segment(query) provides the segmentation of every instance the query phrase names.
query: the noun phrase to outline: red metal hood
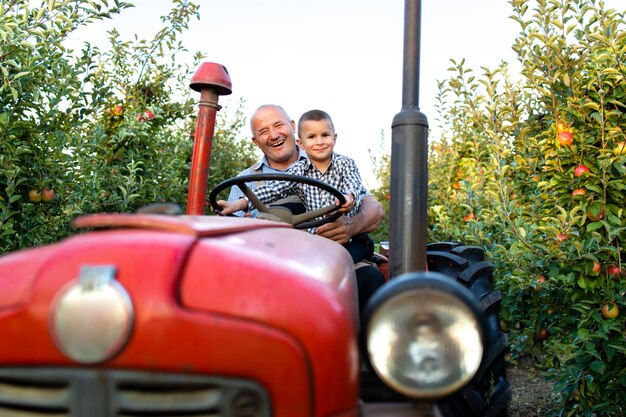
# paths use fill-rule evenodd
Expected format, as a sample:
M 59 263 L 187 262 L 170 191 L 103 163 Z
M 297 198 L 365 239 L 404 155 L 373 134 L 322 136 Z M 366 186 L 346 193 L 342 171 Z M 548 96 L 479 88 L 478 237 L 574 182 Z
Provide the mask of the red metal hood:
M 117 228 L 153 230 L 173 232 L 194 237 L 199 237 L 231 233 L 243 230 L 268 227 L 291 227 L 273 222 L 234 218 L 221 218 L 202 216 L 176 216 L 119 214 L 97 214 L 77 218 L 74 223 L 78 228 Z M 67 256 L 64 244 L 60 243 L 43 247 L 28 249 L 15 252 L 0 258 L 0 309 L 16 308 L 26 302 L 32 290 L 32 286 L 39 271 L 50 257 Z
M 115 368 L 156 369 L 248 377 L 263 383 L 281 407 L 292 407 L 283 398 L 289 398 L 308 409 L 306 398 L 311 398 L 316 415 L 327 415 L 346 411 L 356 403 L 358 392 L 357 301 L 353 265 L 349 254 L 337 243 L 292 228 L 288 225 L 262 220 L 203 216 L 109 215 L 84 216 L 75 223 L 80 226 L 115 229 L 78 235 L 57 244 L 0 257 L 0 332 L 13 342 L 0 346 L 2 365 L 15 364 L 71 366 L 75 364 L 55 347 L 50 337 L 48 325 L 52 302 L 66 284 L 76 278 L 82 265 L 116 265 L 118 282 L 128 291 L 135 307 L 135 326 L 128 344 L 121 353 L 100 366 Z

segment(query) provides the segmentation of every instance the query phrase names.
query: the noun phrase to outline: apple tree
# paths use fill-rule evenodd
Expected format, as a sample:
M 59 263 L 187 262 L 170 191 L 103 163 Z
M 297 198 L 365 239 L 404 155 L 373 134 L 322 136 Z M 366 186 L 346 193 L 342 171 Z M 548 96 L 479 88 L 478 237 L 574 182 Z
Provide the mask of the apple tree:
M 198 97 L 192 96 L 187 84 L 202 57 L 198 52 L 191 56 L 178 39 L 191 20 L 199 16 L 199 6 L 189 1 L 174 2 L 171 12 L 162 18 L 162 28 L 150 39 L 123 40 L 115 29 L 109 33 L 109 47 L 104 50 L 85 42 L 79 50 L 68 49 L 65 41 L 79 30 L 98 20 L 109 18 L 133 5 L 127 2 L 96 0 L 62 1 L 40 1 L 14 0 L 0 3 L 0 69 L 2 73 L 0 90 L 0 253 L 57 240 L 71 233 L 70 223 L 76 215 L 95 212 L 128 212 L 153 202 L 173 202 L 185 207 Z M 238 130 L 244 122 L 240 104 L 235 103 L 218 113 L 216 142 L 220 148 L 213 153 L 214 160 L 233 162 L 223 163 L 217 176 L 231 176 L 255 160 L 254 148 L 250 141 L 237 139 Z
M 503 291 L 503 318 L 513 340 L 513 361 L 524 355 L 534 357 L 554 381 L 561 408 L 555 415 L 624 415 L 622 396 L 626 386 L 626 340 L 624 336 L 626 304 L 625 244 L 626 238 L 626 155 L 624 151 L 626 120 L 626 69 L 624 58 L 626 43 L 624 13 L 606 9 L 602 2 L 549 0 L 545 1 L 513 0 L 513 17 L 520 25 L 520 33 L 513 45 L 522 66 L 521 74 L 512 76 L 506 63 L 493 70 L 482 67 L 480 75 L 466 68 L 463 61 L 452 61 L 451 77 L 440 84 L 440 121 L 443 134 L 430 142 L 429 216 L 431 238 L 470 241 L 487 248 L 496 267 L 498 287 Z

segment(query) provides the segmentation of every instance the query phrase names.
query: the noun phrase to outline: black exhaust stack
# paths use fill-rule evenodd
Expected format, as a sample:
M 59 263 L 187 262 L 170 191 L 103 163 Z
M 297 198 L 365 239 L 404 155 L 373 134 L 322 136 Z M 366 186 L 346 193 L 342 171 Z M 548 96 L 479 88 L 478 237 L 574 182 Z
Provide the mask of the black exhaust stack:
M 394 118 L 392 124 L 392 140 L 390 206 L 390 267 L 390 278 L 412 271 L 426 271 L 426 261 L 428 176 L 428 122 L 426 117 L 419 109 L 420 26 L 421 18 L 421 0 L 405 0 L 405 9 L 403 83 L 402 109 Z

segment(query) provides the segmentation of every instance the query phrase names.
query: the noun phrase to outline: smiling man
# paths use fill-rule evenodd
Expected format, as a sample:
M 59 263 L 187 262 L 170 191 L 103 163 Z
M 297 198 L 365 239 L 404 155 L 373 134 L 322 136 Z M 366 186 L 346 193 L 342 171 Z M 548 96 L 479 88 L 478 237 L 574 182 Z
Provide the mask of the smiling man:
M 264 154 L 260 161 L 243 171 L 238 176 L 245 175 L 267 173 L 283 173 L 289 166 L 302 159 L 306 159 L 306 154 L 296 144 L 296 128 L 295 123 L 283 108 L 277 105 L 267 104 L 256 109 L 251 118 L 252 140 Z M 350 217 L 342 216 L 335 221 L 317 227 L 316 234 L 344 245 L 357 235 L 374 232 L 384 217 L 384 210 L 378 201 L 368 193 L 362 202 L 356 215 Z M 374 267 L 367 265 L 356 270 L 360 309 L 364 307 L 366 301 L 380 285 L 380 272 Z M 300 213 L 304 211 L 304 204 L 297 196 L 292 195 L 284 199 L 276 201 L 271 205 L 279 205 L 287 207 L 294 213 Z M 233 186 L 228 201 L 233 203 L 244 195 L 238 187 Z M 253 190 L 262 183 L 248 183 L 249 188 Z M 249 215 L 256 216 L 256 210 L 252 210 Z M 243 216 L 243 211 L 237 213 Z
M 262 159 L 237 175 L 237 176 L 266 173 L 282 173 L 290 166 L 300 160 L 307 158 L 305 152 L 296 146 L 296 126 L 294 121 L 281 106 L 270 104 L 260 106 L 254 111 L 250 123 L 253 141 L 263 153 Z M 341 217 L 337 221 L 318 227 L 317 234 L 331 239 L 343 244 L 356 234 L 373 232 L 383 219 L 384 211 L 382 207 L 369 193 L 364 200 L 357 214 L 351 218 Z M 295 196 L 291 196 L 275 202 L 271 205 L 281 205 L 290 208 L 294 213 L 303 211 L 304 207 L 301 201 Z M 230 202 L 236 201 L 244 195 L 235 185 L 231 190 L 228 200 Z M 249 188 L 253 190 L 261 183 L 249 183 Z M 258 213 L 253 209 L 249 214 L 254 217 Z M 243 215 L 242 211 L 237 215 Z

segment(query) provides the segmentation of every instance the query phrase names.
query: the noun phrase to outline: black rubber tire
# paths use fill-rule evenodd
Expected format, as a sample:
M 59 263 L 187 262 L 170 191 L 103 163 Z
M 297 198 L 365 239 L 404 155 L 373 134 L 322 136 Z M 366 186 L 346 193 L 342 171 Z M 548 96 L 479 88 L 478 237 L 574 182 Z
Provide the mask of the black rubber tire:
M 506 378 L 505 354 L 508 348 L 508 339 L 500 325 L 500 307 L 502 296 L 500 292 L 493 289 L 493 264 L 484 260 L 484 250 L 475 246 L 468 246 L 455 242 L 440 242 L 427 245 L 428 270 L 442 273 L 471 290 L 483 308 L 487 321 L 487 331 L 485 337 L 485 355 L 476 375 L 468 385 L 458 392 L 437 402 L 438 409 L 444 417 L 505 417 L 507 413 L 507 405 L 511 398 L 511 387 Z

